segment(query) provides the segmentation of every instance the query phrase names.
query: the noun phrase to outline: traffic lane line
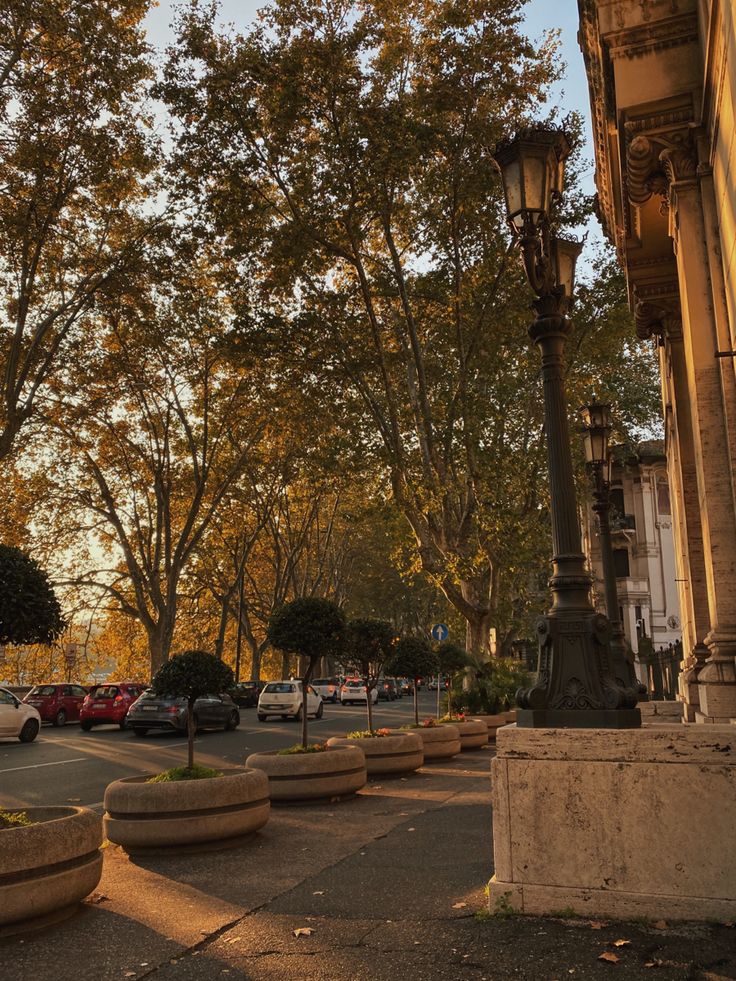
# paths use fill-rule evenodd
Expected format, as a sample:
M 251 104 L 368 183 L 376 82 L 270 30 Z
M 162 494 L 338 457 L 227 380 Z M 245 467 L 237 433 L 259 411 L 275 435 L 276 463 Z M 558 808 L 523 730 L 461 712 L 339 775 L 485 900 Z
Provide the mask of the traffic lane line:
M 43 767 L 54 766 L 83 761 L 88 762 L 91 757 L 83 757 L 66 760 L 49 762 L 4 769 L 0 770 L 0 773 L 6 773 Z
M 58 761 L 40 763 L 16 767 L 0 769 L 0 773 L 7 773 L 44 767 L 62 765 L 78 762 L 85 762 L 98 761 L 99 757 L 93 753 L 87 756 Z M 175 747 L 186 748 L 186 743 L 182 744 L 180 740 L 179 742 L 171 744 L 149 744 L 149 748 L 160 749 Z M 195 740 L 195 744 L 199 742 L 199 740 Z

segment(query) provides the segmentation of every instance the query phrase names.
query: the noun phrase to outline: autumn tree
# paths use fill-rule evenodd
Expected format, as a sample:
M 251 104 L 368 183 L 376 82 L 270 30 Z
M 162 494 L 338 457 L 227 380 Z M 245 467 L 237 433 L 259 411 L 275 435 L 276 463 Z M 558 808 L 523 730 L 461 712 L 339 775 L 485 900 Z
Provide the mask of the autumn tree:
M 256 253 L 262 270 L 260 316 L 251 309 L 241 324 L 242 336 L 271 357 L 275 379 L 334 407 L 354 448 L 387 474 L 394 500 L 411 528 L 420 565 L 466 622 L 468 650 L 487 654 L 492 624 L 517 622 L 530 572 L 549 554 L 544 450 L 537 356 L 526 339 L 528 291 L 509 237 L 492 151 L 496 141 L 537 112 L 546 86 L 555 76 L 553 49 L 535 50 L 520 31 L 521 2 L 397 3 L 373 0 L 357 8 L 347 0 L 279 0 L 246 37 L 217 33 L 215 7 L 185 8 L 160 92 L 177 117 L 179 186 L 201 199 L 244 264 Z M 567 219 L 581 219 L 586 204 L 575 194 Z M 343 447 L 348 467 L 356 451 Z
M 100 309 L 95 339 L 81 350 L 77 371 L 68 371 L 57 400 L 45 420 L 55 434 L 56 522 L 70 521 L 108 556 L 108 566 L 101 569 L 99 559 L 87 570 L 76 570 L 72 582 L 103 593 L 121 612 L 140 621 L 146 631 L 153 674 L 167 660 L 175 628 L 182 575 L 226 495 L 240 476 L 265 427 L 263 406 L 245 368 L 232 364 L 222 340 L 232 318 L 211 255 L 179 237 L 174 246 L 158 257 L 151 256 L 150 282 L 133 296 L 127 293 Z
M 2 5 L 0 12 L 0 317 L 0 459 L 7 456 L 21 427 L 32 415 L 40 395 L 68 356 L 70 335 L 88 325 L 87 318 L 101 295 L 116 288 L 142 260 L 144 244 L 159 226 L 155 214 L 140 207 L 151 190 L 154 148 L 142 104 L 143 89 L 152 72 L 142 24 L 151 0 L 91 0 L 83 4 L 60 0 L 26 0 Z

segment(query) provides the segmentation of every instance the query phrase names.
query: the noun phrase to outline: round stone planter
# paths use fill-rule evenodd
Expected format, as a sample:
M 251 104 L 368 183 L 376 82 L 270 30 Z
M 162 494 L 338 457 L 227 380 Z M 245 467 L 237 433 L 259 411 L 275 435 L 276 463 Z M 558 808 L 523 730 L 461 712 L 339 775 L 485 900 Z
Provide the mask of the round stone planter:
M 105 794 L 105 831 L 110 840 L 128 850 L 192 845 L 235 838 L 258 830 L 267 822 L 270 810 L 268 782 L 260 771 L 240 768 L 225 771 L 218 777 L 163 783 L 146 783 L 146 777 L 131 777 L 118 780 L 107 786 Z
M 99 884 L 102 871 L 102 819 L 97 813 L 82 807 L 61 806 L 22 808 L 34 825 L 0 830 L 0 937 L 32 926 L 39 917 L 43 920 L 63 911 L 70 911 Z
M 450 723 L 433 726 L 413 728 L 407 731 L 419 734 L 423 742 L 424 756 L 425 763 L 429 761 L 451 758 L 461 752 L 461 744 L 460 733 L 457 725 Z
M 488 728 L 486 724 L 482 719 L 473 718 L 460 721 L 453 721 L 451 724 L 459 730 L 461 745 L 461 751 L 470 750 L 479 748 L 488 744 L 489 739 Z M 441 723 L 448 726 L 449 723 Z
M 415 771 L 422 766 L 424 759 L 423 743 L 421 737 L 414 730 L 399 733 L 394 732 L 390 735 L 354 739 L 347 737 L 333 737 L 328 740 L 327 745 L 330 751 L 346 746 L 357 746 L 363 751 L 368 775 L 380 775 L 401 774 Z
M 495 714 L 475 714 L 472 718 L 484 721 L 487 727 L 488 733 L 488 738 L 490 742 L 495 742 L 497 730 L 503 726 L 515 721 L 516 715 L 515 711 Z
M 365 786 L 367 779 L 365 754 L 359 746 L 347 745 L 322 752 L 278 755 L 277 750 L 252 754 L 246 759 L 246 765 L 264 772 L 268 778 L 271 800 L 275 803 L 288 803 L 349 796 Z

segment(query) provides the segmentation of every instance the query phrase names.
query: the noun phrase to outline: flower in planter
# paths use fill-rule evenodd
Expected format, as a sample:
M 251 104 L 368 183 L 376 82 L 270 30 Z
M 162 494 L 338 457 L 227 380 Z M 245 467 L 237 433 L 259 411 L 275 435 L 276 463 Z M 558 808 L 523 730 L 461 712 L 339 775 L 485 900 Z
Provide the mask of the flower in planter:
M 359 739 L 381 737 L 391 736 L 391 730 L 387 728 L 381 728 L 376 730 L 365 730 L 349 732 L 346 738 L 353 739 Z
M 282 756 L 308 753 L 327 752 L 327 743 L 313 743 L 306 746 L 300 743 L 278 751 L 277 755 Z

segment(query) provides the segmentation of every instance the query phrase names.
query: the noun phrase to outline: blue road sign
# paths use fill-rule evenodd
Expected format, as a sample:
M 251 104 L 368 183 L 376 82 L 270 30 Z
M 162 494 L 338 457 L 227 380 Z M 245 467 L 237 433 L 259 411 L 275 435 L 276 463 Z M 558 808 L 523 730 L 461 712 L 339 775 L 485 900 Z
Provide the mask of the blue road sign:
M 443 623 L 437 623 L 432 626 L 430 633 L 433 639 L 439 642 L 446 640 L 449 635 L 449 629 L 447 625 Z

